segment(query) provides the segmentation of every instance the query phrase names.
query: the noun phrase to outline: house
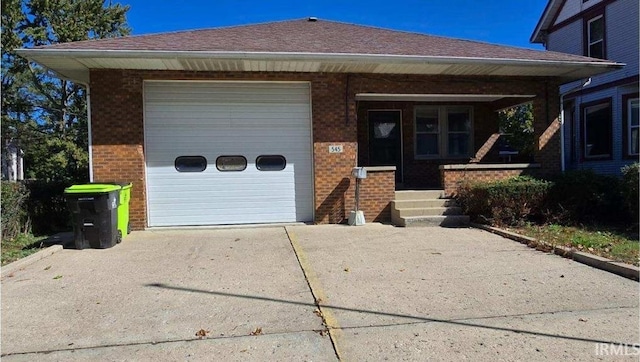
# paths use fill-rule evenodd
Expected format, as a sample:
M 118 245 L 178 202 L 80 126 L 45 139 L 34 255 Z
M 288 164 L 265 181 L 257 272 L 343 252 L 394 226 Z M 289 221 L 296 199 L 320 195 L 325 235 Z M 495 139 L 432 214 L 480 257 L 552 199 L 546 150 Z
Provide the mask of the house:
M 639 8 L 637 0 L 549 0 L 531 38 L 531 42 L 544 44 L 547 50 L 605 59 L 625 64 L 622 68 L 606 73 L 562 85 L 560 91 L 563 101 L 564 163 L 567 169 L 591 169 L 598 173 L 619 175 L 621 167 L 638 160 L 640 147 L 639 132 L 639 53 Z
M 517 48 L 309 18 L 261 24 L 75 42 L 18 50 L 19 54 L 87 87 L 90 107 L 90 165 L 92 181 L 132 181 L 131 222 L 134 229 L 168 226 L 306 221 L 320 223 L 342 223 L 354 206 L 353 166 L 365 166 L 368 172 L 360 187 L 360 207 L 368 221 L 388 221 L 396 189 L 443 189 L 450 195 L 461 180 L 494 178 L 525 173 L 552 174 L 559 171 L 559 85 L 618 68 L 618 63 L 576 55 Z M 492 151 L 498 132 L 498 109 L 532 101 L 537 148 L 534 164 L 495 164 Z

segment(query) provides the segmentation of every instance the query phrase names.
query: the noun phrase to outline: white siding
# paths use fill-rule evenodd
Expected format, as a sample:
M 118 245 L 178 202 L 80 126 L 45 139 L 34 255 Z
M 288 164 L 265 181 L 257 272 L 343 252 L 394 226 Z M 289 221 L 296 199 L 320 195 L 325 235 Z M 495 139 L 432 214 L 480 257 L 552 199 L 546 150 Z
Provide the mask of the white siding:
M 146 159 L 149 226 L 205 225 L 308 221 L 313 220 L 313 203 L 311 147 L 310 92 L 308 83 L 224 82 L 145 82 L 145 153 Z M 177 156 L 197 156 L 205 156 L 209 166 L 202 172 L 177 172 L 173 164 Z M 247 168 L 240 172 L 222 172 L 216 169 L 216 158 L 222 155 L 242 155 L 248 160 Z M 287 161 L 285 170 L 268 172 L 257 170 L 255 162 L 258 155 L 283 155 Z

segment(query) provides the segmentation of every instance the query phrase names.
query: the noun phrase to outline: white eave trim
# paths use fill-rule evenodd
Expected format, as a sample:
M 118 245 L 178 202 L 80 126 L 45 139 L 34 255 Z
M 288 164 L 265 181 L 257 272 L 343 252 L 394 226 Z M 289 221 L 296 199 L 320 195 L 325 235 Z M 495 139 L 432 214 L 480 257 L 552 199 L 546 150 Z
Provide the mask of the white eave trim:
M 563 1 L 554 0 L 550 0 L 543 12 L 539 20 L 533 33 L 530 38 L 530 43 L 544 43 L 544 39 L 541 38 L 541 32 L 553 26 L 550 22 L 554 18 L 556 13 L 561 10 L 560 7 Z
M 569 67 L 576 66 L 611 67 L 618 67 L 623 65 L 615 62 L 601 61 L 594 62 L 584 61 L 528 59 L 469 57 L 454 57 L 407 55 L 381 54 L 335 53 L 306 53 L 284 52 L 256 52 L 180 51 L 132 50 L 89 50 L 67 49 L 28 49 L 22 48 L 15 50 L 18 54 L 30 59 L 42 56 L 49 57 L 96 58 L 128 58 L 151 59 L 196 59 L 211 58 L 228 60 L 232 59 L 247 60 L 299 60 L 322 61 L 357 62 L 367 61 L 378 63 L 397 63 L 468 64 L 474 63 L 498 65 L 520 65 L 563 66 Z
M 509 94 L 393 94 L 371 93 L 357 93 L 355 99 L 359 101 L 402 101 L 425 102 L 451 102 L 455 101 L 460 102 L 491 102 L 505 98 L 515 98 L 530 99 L 535 97 L 535 95 Z

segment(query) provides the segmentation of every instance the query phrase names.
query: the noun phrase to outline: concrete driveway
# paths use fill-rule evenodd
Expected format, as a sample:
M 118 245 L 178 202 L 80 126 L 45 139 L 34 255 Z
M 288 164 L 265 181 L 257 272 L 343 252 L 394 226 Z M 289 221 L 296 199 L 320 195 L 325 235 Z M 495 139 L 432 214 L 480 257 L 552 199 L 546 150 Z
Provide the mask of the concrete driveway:
M 639 343 L 639 290 L 636 282 L 553 255 L 542 253 L 501 237 L 477 229 L 403 228 L 374 224 L 358 227 L 336 225 L 202 230 L 182 230 L 134 232 L 119 245 L 108 250 L 63 250 L 2 279 L 2 361 L 39 360 L 308 360 L 319 361 L 406 360 L 595 360 L 612 358 L 607 354 L 626 352 L 628 360 L 637 360 L 640 348 L 620 345 Z

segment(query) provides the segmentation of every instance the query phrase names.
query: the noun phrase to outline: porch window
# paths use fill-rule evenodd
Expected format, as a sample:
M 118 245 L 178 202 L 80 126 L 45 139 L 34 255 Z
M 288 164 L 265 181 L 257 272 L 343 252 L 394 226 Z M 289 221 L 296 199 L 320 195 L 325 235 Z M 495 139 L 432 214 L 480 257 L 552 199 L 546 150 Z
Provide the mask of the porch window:
M 587 21 L 587 51 L 586 55 L 594 58 L 605 59 L 605 28 L 604 17 L 603 15 L 599 15 Z
M 638 98 L 634 99 L 629 99 L 627 102 L 627 117 L 628 133 L 627 131 L 628 139 L 627 138 L 628 145 L 628 156 L 638 156 L 640 153 L 640 118 L 639 107 L 640 103 Z
M 611 127 L 612 123 L 611 116 L 611 102 L 597 104 L 583 107 L 583 150 L 585 159 L 609 158 L 611 155 Z
M 471 126 L 470 115 L 470 111 L 468 107 L 461 108 L 452 108 L 447 111 L 447 121 L 448 137 L 447 141 L 448 145 L 448 155 L 455 157 L 464 157 L 469 155 L 469 147 Z
M 417 108 L 416 111 L 415 127 L 416 137 L 416 156 L 438 156 L 440 153 L 440 146 L 439 137 L 440 133 L 439 120 L 439 108 Z
M 471 107 L 458 106 L 453 107 L 443 106 L 419 106 L 415 108 L 415 152 L 416 158 L 462 158 L 469 157 L 471 149 L 472 111 Z

